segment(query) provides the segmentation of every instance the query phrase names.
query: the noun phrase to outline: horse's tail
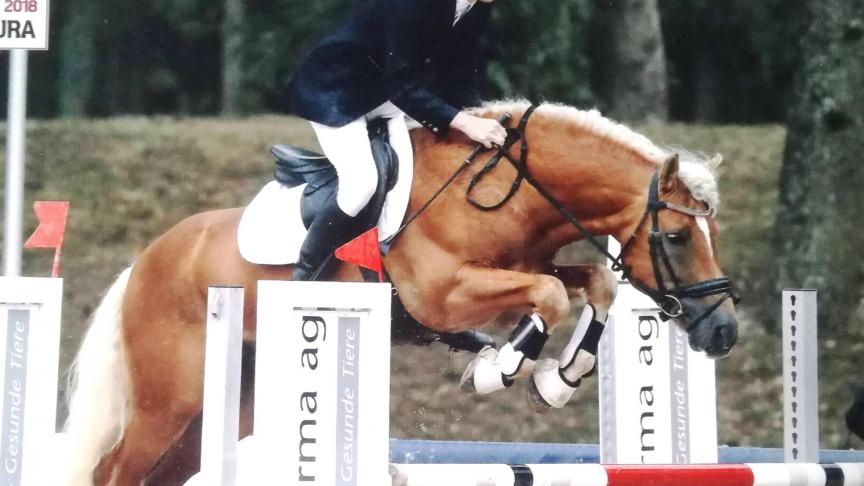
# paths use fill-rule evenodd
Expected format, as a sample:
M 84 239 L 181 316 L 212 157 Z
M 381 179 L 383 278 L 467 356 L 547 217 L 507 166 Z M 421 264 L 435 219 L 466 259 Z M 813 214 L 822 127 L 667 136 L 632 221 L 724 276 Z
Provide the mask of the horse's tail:
M 115 445 L 121 438 L 122 428 L 127 418 L 128 378 L 123 359 L 124 352 L 121 337 L 121 312 L 123 299 L 131 271 L 131 267 L 122 272 L 107 292 L 94 314 L 79 351 L 70 368 L 67 396 L 69 413 L 66 423 L 69 457 L 69 468 L 67 474 L 67 485 L 72 486 L 92 485 L 92 473 L 102 455 Z

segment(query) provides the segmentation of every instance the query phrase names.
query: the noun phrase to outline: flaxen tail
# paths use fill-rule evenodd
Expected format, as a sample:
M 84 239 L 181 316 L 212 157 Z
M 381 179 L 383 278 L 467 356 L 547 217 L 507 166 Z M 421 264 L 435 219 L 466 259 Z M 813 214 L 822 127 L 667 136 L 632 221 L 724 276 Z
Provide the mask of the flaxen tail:
M 88 486 L 92 484 L 92 472 L 102 455 L 114 446 L 120 439 L 122 428 L 127 418 L 128 378 L 123 358 L 124 352 L 121 337 L 121 311 L 123 298 L 131 271 L 131 267 L 120 274 L 108 291 L 94 314 L 79 351 L 70 369 L 67 399 L 69 414 L 65 428 L 67 434 L 69 457 L 69 466 L 66 485 L 71 486 Z

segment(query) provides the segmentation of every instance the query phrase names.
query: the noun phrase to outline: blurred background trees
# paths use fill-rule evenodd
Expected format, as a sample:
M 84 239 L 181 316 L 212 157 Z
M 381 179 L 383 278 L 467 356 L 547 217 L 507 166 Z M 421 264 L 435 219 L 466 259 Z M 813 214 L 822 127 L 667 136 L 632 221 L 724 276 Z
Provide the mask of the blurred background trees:
M 666 121 L 669 112 L 667 63 L 662 34 L 657 0 L 620 0 L 608 2 L 598 2 L 590 29 L 592 87 L 601 108 L 615 118 L 633 121 Z
M 820 289 L 820 328 L 831 332 L 841 341 L 847 333 L 857 333 L 861 325 L 854 325 L 853 314 L 859 307 L 864 279 L 864 267 L 857 258 L 864 247 L 864 233 L 859 220 L 864 211 L 864 54 L 864 0 L 807 0 L 795 2 L 805 30 L 799 43 L 800 60 L 795 80 L 787 126 L 787 139 L 780 179 L 780 198 L 774 236 L 776 286 L 780 287 L 801 286 Z
M 864 233 L 855 231 L 856 216 L 864 209 L 864 200 L 855 193 L 864 180 L 861 161 L 862 121 L 862 0 L 722 0 L 587 0 L 523 1 L 500 0 L 482 46 L 486 75 L 486 98 L 515 97 L 559 101 L 587 108 L 596 106 L 613 118 L 629 122 L 670 121 L 706 124 L 785 123 L 788 117 L 790 131 L 781 178 L 780 210 L 774 236 L 775 265 L 762 270 L 766 288 L 745 288 L 769 293 L 774 283 L 825 287 L 828 309 L 836 310 L 827 321 L 841 325 L 858 306 L 864 279 L 864 266 L 848 264 L 864 241 Z M 28 113 L 35 118 L 72 117 L 106 117 L 125 114 L 232 115 L 284 112 L 281 90 L 301 56 L 364 0 L 152 0 L 72 0 L 56 4 L 52 12 L 52 49 L 31 54 Z M 766 302 L 764 319 L 773 319 L 773 307 Z M 0 73 L 0 91 L 8 76 Z
M 598 106 L 622 120 L 663 119 L 722 123 L 780 121 L 785 116 L 794 59 L 795 20 L 782 0 L 751 2 L 741 0 L 560 0 L 541 2 L 504 2 L 496 8 L 492 28 L 485 40 L 489 97 L 519 96 L 560 101 L 585 107 Z M 301 55 L 363 0 L 223 0 L 217 3 L 200 0 L 155 0 L 149 3 L 130 0 L 72 0 L 55 5 L 52 14 L 52 50 L 31 55 L 30 115 L 37 117 L 74 116 L 109 116 L 119 114 L 182 114 L 199 115 L 280 112 L 280 90 Z

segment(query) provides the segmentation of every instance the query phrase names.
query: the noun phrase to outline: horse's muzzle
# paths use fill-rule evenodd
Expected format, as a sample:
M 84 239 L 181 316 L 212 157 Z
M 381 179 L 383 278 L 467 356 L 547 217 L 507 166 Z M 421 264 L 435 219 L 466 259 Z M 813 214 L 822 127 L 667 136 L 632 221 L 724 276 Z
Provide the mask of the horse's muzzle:
M 682 324 L 692 323 L 698 321 L 695 325 L 689 324 L 689 344 L 694 350 L 704 352 L 709 358 L 721 358 L 727 356 L 737 342 L 738 334 L 738 322 L 734 307 L 731 301 L 724 302 L 706 316 L 704 312 L 716 302 L 703 302 L 707 299 L 684 299 L 682 302 L 684 311 L 680 319 Z

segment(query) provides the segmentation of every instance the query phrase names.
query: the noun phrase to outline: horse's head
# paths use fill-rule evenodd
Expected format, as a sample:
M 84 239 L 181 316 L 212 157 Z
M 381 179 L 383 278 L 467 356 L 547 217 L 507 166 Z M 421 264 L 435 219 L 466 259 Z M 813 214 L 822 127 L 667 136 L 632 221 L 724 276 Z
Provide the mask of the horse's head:
M 624 244 L 622 256 L 625 267 L 630 271 L 628 277 L 635 286 L 652 297 L 660 306 L 664 314 L 674 319 L 680 326 L 688 331 L 690 347 L 716 358 L 726 356 L 737 341 L 738 327 L 731 284 L 719 267 L 716 244 L 717 226 L 714 217 L 717 201 L 716 181 L 709 165 L 716 166 L 721 160 L 719 156 L 707 163 L 695 162 L 680 163 L 677 154 L 668 158 L 656 171 L 650 184 L 648 204 L 632 238 Z

